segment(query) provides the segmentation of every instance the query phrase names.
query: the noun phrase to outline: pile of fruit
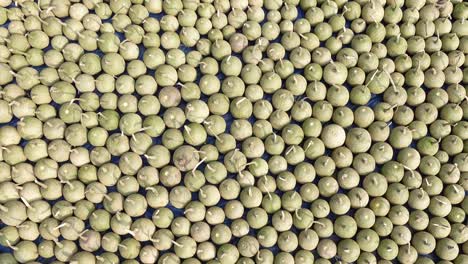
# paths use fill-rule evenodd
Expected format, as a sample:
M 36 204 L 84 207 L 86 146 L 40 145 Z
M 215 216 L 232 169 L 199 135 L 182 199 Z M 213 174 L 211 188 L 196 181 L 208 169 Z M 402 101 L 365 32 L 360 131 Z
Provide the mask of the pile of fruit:
M 0 263 L 145 264 L 320 264 L 343 263 L 372 264 L 408 263 L 427 264 L 468 264 L 468 195 L 468 2 L 461 0 L 30 0 L 0 0 L 0 184 Z

